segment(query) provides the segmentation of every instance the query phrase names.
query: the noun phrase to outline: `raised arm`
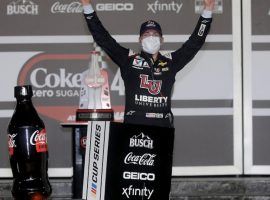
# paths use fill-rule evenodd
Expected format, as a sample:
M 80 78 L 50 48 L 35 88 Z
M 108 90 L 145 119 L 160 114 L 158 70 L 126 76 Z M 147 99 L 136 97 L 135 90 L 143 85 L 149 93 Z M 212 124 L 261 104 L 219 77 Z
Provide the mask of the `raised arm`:
M 129 49 L 127 49 L 118 44 L 116 41 L 103 26 L 96 13 L 92 7 L 91 2 L 90 0 L 81 0 L 84 10 L 84 15 L 89 29 L 93 37 L 96 42 L 110 57 L 117 65 L 121 67 L 125 65 L 128 57 L 129 51 Z
M 181 48 L 172 53 L 172 57 L 174 64 L 174 66 L 176 66 L 174 70 L 177 72 L 183 68 L 188 62 L 192 60 L 192 59 L 197 53 L 201 48 L 205 42 L 206 37 L 210 29 L 210 27 L 212 20 L 212 12 L 214 8 L 215 0 L 204 0 L 204 10 L 200 18 L 199 19 L 194 31 L 193 32 L 189 39 L 185 42 Z

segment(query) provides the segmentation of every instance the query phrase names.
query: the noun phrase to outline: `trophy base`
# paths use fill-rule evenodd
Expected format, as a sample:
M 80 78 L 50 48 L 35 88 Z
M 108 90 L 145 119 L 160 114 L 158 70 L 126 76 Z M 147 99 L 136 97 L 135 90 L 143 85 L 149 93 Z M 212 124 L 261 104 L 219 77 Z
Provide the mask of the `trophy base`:
M 112 121 L 114 118 L 114 113 L 112 109 L 77 109 L 76 114 L 76 121 Z

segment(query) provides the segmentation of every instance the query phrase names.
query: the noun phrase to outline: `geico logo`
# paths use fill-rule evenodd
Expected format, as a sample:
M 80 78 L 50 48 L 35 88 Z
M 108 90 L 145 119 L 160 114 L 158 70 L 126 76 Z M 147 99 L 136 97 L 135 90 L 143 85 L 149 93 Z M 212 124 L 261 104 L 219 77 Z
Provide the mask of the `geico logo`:
M 151 173 L 147 173 L 131 172 L 124 172 L 123 174 L 123 178 L 129 180 L 139 180 L 150 181 L 154 181 L 155 179 L 155 174 Z
M 7 15 L 20 14 L 24 14 L 37 15 L 38 13 L 38 5 L 8 5 L 7 8 Z
M 32 85 L 37 88 L 42 88 L 47 87 L 51 88 L 62 87 L 68 87 L 72 88 L 76 87 L 80 87 L 81 79 L 81 74 L 79 73 L 75 74 L 69 73 L 66 72 L 66 69 L 62 68 L 60 68 L 58 73 L 48 73 L 46 68 L 38 68 L 34 70 L 33 70 L 30 76 L 30 80 Z
M 134 10 L 134 5 L 131 3 L 100 3 L 96 4 L 96 10 L 99 11 L 130 11 Z

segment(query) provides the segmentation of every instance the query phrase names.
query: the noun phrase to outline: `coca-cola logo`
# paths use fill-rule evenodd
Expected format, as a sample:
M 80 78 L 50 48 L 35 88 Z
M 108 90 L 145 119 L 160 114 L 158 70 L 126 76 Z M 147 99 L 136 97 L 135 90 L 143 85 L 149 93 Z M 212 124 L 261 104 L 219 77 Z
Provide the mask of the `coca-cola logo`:
M 124 163 L 127 164 L 131 164 L 143 166 L 154 166 L 154 159 L 156 156 L 156 154 L 152 154 L 146 153 L 142 155 L 135 155 L 133 154 L 135 153 L 131 152 L 127 154 L 124 160 Z
M 37 130 L 31 135 L 30 140 L 30 144 L 34 146 L 40 144 L 46 144 L 47 142 L 46 132 L 43 130 L 41 131 Z
M 75 1 L 68 4 L 62 4 L 58 1 L 59 2 L 56 2 L 52 5 L 51 9 L 51 13 L 78 13 L 82 13 L 83 9 L 82 5 L 80 4 L 82 3 L 76 2 Z
M 9 148 L 13 148 L 16 147 L 15 140 L 15 136 L 16 138 L 17 134 L 8 134 L 8 144 Z

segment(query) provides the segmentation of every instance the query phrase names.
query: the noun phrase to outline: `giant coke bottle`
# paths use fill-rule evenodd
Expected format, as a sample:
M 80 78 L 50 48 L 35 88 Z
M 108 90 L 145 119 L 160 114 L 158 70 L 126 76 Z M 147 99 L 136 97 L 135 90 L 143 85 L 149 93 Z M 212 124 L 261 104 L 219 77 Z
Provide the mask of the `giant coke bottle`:
M 51 193 L 51 187 L 48 178 L 47 169 L 48 171 L 48 153 L 46 132 L 44 124 L 38 115 L 32 103 L 31 98 L 33 95 L 32 88 L 29 84 L 24 86 L 16 86 L 14 90 L 17 103 L 15 110 L 8 127 L 8 139 L 10 162 L 14 179 L 13 181 L 12 194 L 16 200 L 46 200 Z

